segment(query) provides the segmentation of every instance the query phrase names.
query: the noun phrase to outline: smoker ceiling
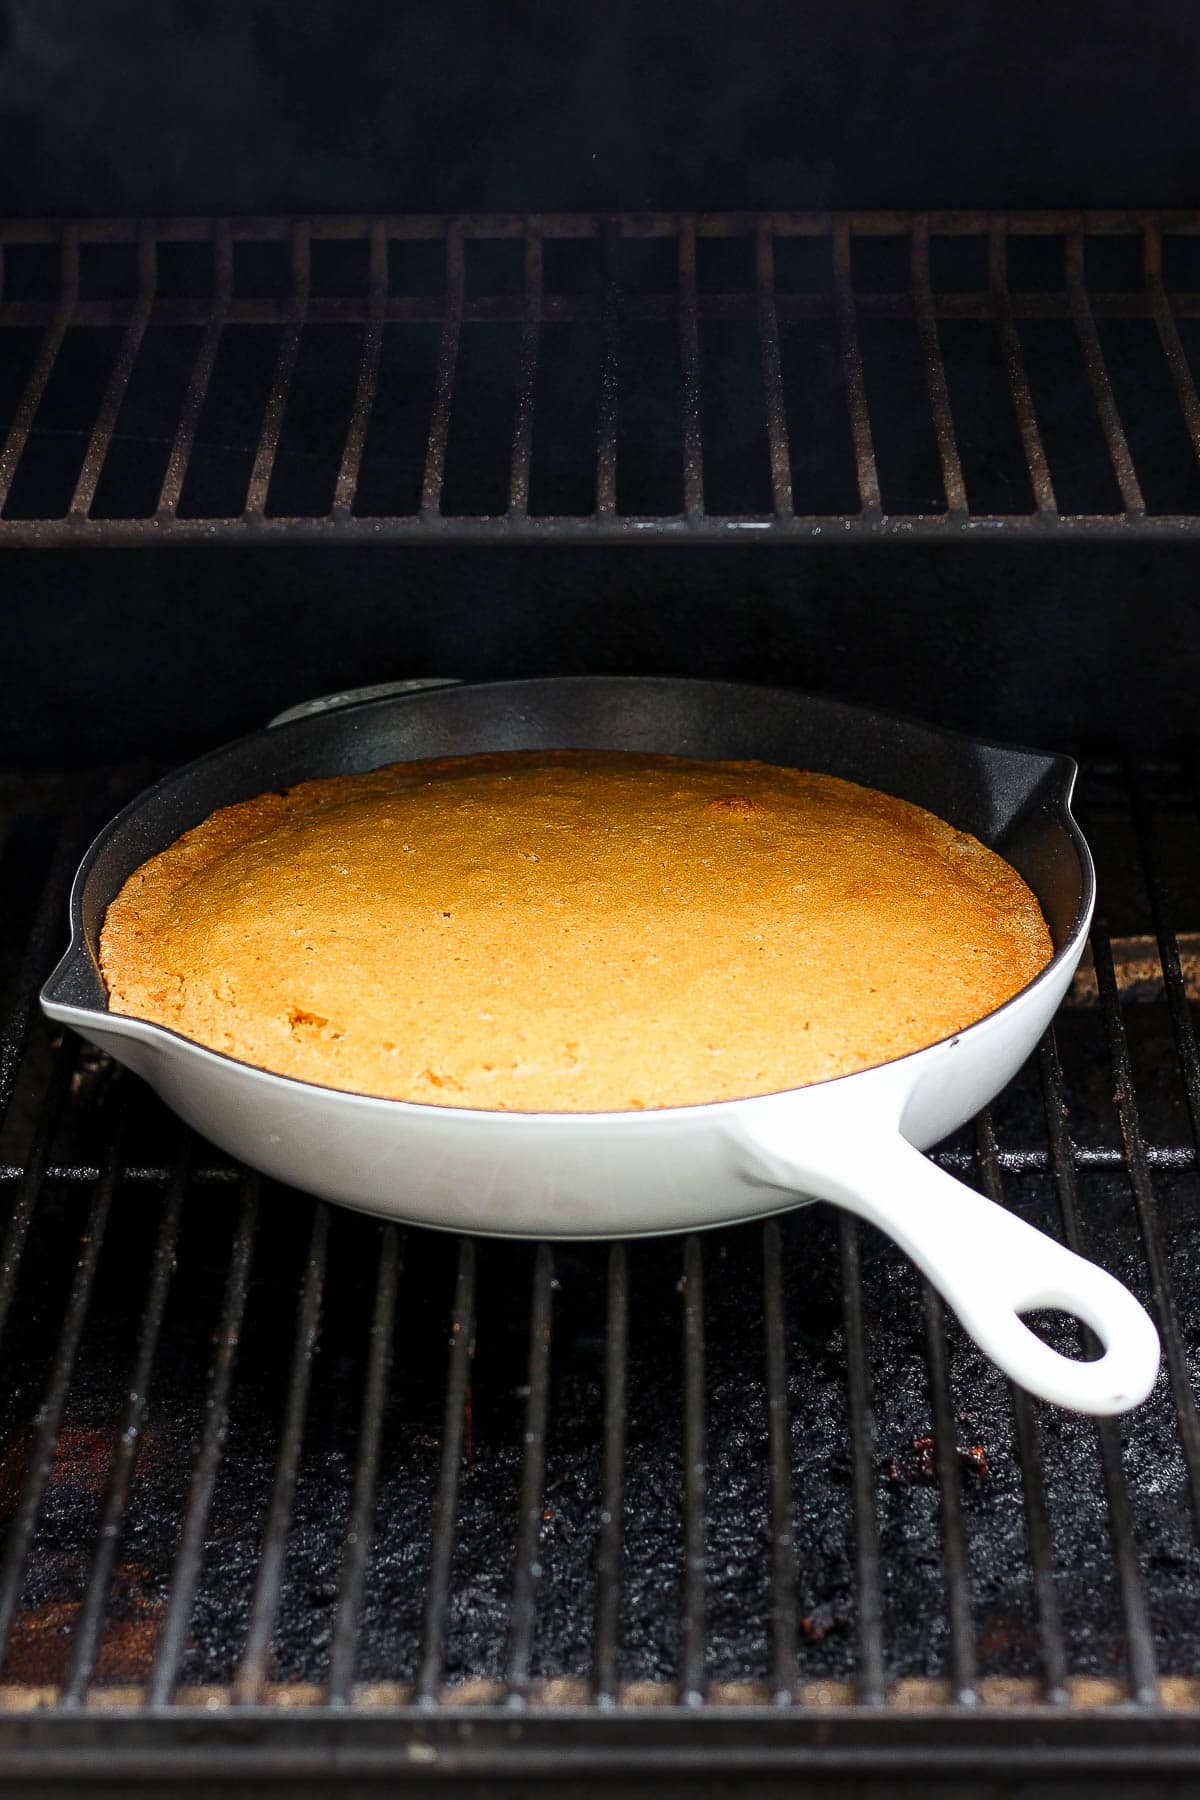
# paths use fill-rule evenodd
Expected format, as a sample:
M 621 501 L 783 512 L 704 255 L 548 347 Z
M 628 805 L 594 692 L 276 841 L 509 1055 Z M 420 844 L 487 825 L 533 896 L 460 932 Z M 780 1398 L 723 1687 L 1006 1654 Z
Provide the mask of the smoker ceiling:
M 2 224 L 0 543 L 596 541 L 794 541 L 1185 538 L 1200 530 L 1200 214 L 893 214 L 513 216 L 33 222 Z

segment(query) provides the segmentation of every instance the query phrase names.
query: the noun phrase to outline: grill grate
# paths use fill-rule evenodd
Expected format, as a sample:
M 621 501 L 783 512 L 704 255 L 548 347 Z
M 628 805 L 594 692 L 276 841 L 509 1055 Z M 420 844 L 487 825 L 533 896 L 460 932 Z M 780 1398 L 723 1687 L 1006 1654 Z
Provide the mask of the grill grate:
M 28 544 L 295 541 L 871 539 L 1070 535 L 1178 538 L 1200 531 L 1200 214 L 777 214 L 571 215 L 0 223 L 0 321 L 8 351 L 0 396 L 0 542 Z
M 355 1724 L 352 1754 L 371 1754 L 370 1719 L 393 1718 L 417 1759 L 550 1757 L 710 1753 L 738 1767 L 798 1769 L 807 1755 L 887 1750 L 888 1781 L 927 1779 L 930 1749 L 1008 1771 L 1035 1740 L 1116 1779 L 1123 1751 L 1190 1756 L 1200 1695 L 1200 1431 L 1193 1382 L 1200 1313 L 1192 1277 L 1200 1228 L 1194 942 L 1181 898 L 1199 891 L 1200 811 L 1190 770 L 1097 765 L 1085 772 L 1080 811 L 1097 851 L 1106 916 L 1094 933 L 1091 961 L 1040 1054 L 987 1114 L 938 1153 L 994 1197 L 1099 1257 L 1150 1302 L 1164 1336 L 1164 1374 L 1145 1409 L 1100 1426 L 1035 1404 L 991 1369 L 897 1253 L 853 1220 L 816 1209 L 705 1237 L 604 1246 L 479 1244 L 373 1223 L 261 1182 L 179 1128 L 142 1086 L 72 1039 L 55 1040 L 32 1012 L 36 984 L 57 948 L 68 874 L 88 829 L 131 784 L 50 777 L 4 788 L 3 875 L 14 900 L 3 944 L 5 1087 L 0 1498 L 9 1526 L 0 1567 L 0 1763 L 34 1742 L 143 1757 L 156 1740 L 137 1735 L 188 1717 L 229 1757 L 301 1754 L 287 1737 L 239 1738 L 237 1720 Z

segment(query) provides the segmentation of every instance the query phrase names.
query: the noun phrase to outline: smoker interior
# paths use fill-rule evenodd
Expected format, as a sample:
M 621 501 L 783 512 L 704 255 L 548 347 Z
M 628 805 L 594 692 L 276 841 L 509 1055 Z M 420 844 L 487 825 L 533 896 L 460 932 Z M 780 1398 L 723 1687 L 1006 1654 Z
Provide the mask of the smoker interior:
M 90 223 L 6 226 L 0 474 L 11 644 L 0 804 L 0 1151 L 1 1501 L 9 1527 L 0 1563 L 0 1761 L 12 1781 L 82 1783 L 452 1784 L 494 1792 L 569 1778 L 647 1790 L 656 1777 L 890 1793 L 938 1778 L 972 1792 L 1194 1780 L 1200 1685 L 1200 1427 L 1195 1408 L 1200 840 L 1188 543 L 1200 517 L 1196 217 L 908 215 Z M 1097 854 L 1101 907 L 1089 960 L 1045 1045 L 990 1111 L 936 1154 L 966 1180 L 1105 1263 L 1153 1309 L 1166 1357 L 1149 1403 L 1101 1426 L 1013 1392 L 886 1242 L 823 1207 L 709 1236 L 576 1248 L 461 1241 L 352 1217 L 261 1181 L 179 1127 L 142 1085 L 36 1015 L 36 988 L 63 947 L 69 878 L 92 831 L 155 772 L 317 689 L 394 676 L 662 668 L 816 686 L 1084 755 L 1078 814 Z

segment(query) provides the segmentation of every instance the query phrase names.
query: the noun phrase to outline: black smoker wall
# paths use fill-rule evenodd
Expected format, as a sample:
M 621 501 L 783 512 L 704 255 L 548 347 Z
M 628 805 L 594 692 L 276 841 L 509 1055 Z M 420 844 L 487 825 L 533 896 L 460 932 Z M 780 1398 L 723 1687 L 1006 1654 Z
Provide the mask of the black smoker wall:
M 1162 549 L 917 547 L 890 543 L 863 550 L 693 549 L 328 550 L 17 552 L 0 559 L 6 635 L 0 766 L 49 767 L 133 759 L 175 762 L 258 724 L 294 701 L 357 683 L 433 674 L 477 679 L 564 672 L 674 673 L 791 683 L 891 707 L 1010 740 L 1078 750 L 1124 744 L 1173 750 L 1196 736 L 1200 644 L 1195 552 L 1185 545 Z
M 710 0 L 439 0 L 398 6 L 381 0 L 3 0 L 0 4 L 0 212 L 101 212 L 950 206 L 1194 204 L 1200 167 L 1200 11 L 1188 0 L 1145 7 L 1112 0 Z
M 1036 6 L 1004 0 L 609 1 L 571 6 L 552 0 L 388 6 L 385 0 L 138 2 L 134 0 L 0 0 L 0 214 L 604 208 L 1192 205 L 1200 192 L 1200 9 L 1182 0 L 1150 10 L 1111 0 Z M 1187 550 L 920 548 L 886 545 L 854 551 L 389 552 L 346 556 L 314 551 L 16 554 L 0 560 L 0 762 L 29 767 L 131 756 L 177 760 L 306 693 L 399 673 L 497 674 L 584 668 L 717 673 L 807 683 L 1003 734 L 1071 746 L 1122 737 L 1169 746 L 1193 730 L 1200 652 L 1195 555 Z

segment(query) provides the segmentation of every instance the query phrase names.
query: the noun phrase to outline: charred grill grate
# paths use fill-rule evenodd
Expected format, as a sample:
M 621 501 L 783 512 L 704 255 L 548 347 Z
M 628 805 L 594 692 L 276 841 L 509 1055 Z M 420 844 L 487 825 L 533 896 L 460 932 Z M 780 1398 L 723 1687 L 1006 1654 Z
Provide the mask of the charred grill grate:
M 1194 1275 L 1200 1232 L 1200 1070 L 1192 999 L 1200 808 L 1190 770 L 1096 766 L 1085 774 L 1081 811 L 1098 855 L 1106 915 L 1093 937 L 1093 960 L 1040 1054 L 991 1110 L 940 1154 L 994 1196 L 1097 1255 L 1150 1301 L 1164 1336 L 1164 1371 L 1151 1402 L 1126 1420 L 1095 1426 L 1013 1393 L 883 1240 L 822 1209 L 700 1238 L 602 1246 L 512 1246 L 384 1227 L 268 1186 L 183 1132 L 140 1084 L 34 1018 L 35 986 L 59 947 L 66 883 L 85 835 L 129 785 L 43 777 L 5 786 L 3 981 L 0 1308 L 3 1331 L 0 1604 L 0 1762 L 36 1744 L 83 1758 L 102 1743 L 116 1770 L 184 1741 L 155 1735 L 187 1717 L 203 1743 L 283 1769 L 318 1725 L 353 1760 L 401 1748 L 417 1772 L 437 1762 L 562 1773 L 563 1759 L 709 1753 L 764 1775 L 814 1757 L 888 1752 L 887 1781 L 927 1779 L 930 1751 L 1011 1774 L 1014 1756 L 1068 1752 L 1112 1779 L 1137 1746 L 1188 1767 L 1200 1697 L 1200 1435 L 1193 1381 L 1200 1313 Z
M 884 214 L 401 217 L 0 223 L 5 282 L 0 291 L 0 543 L 334 541 L 858 540 L 892 534 L 913 538 L 1185 537 L 1200 529 L 1200 214 Z

